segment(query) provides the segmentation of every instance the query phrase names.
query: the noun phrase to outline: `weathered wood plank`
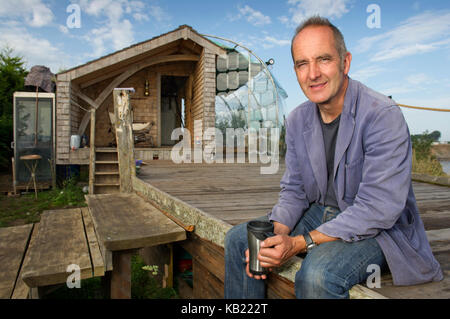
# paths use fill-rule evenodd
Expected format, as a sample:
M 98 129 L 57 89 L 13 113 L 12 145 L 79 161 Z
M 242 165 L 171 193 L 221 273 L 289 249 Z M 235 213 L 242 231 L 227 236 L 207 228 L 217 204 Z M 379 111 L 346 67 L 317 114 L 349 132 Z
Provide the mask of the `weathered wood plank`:
M 132 114 L 129 96 L 129 92 L 125 90 L 114 90 L 114 103 L 115 125 L 115 131 L 116 135 L 120 182 L 120 191 L 123 192 L 129 193 L 133 190 L 131 177 L 136 175 L 134 159 L 134 145 L 132 127 Z
M 199 299 L 219 299 L 224 298 L 223 282 L 221 281 L 210 272 L 207 269 L 205 265 L 201 259 L 193 258 L 193 278 L 202 278 L 199 280 L 195 280 L 193 286 L 193 290 L 194 298 Z
M 25 252 L 27 244 L 29 240 L 31 231 L 33 226 L 32 224 L 25 225 L 12 227 L 0 228 L 0 263 L 1 267 L 0 276 L 0 299 L 7 299 L 11 298 L 16 282 L 16 277 L 20 283 L 20 278 L 17 278 Z
M 112 251 L 128 249 L 134 249 L 172 242 L 177 241 L 184 240 L 186 236 L 184 229 L 179 226 L 151 205 L 135 194 L 129 194 L 122 193 L 118 194 L 110 194 L 88 195 L 86 197 L 99 240 L 108 250 Z
M 93 271 L 93 276 L 95 277 L 99 276 L 103 276 L 105 272 L 105 267 L 96 235 L 94 227 L 90 213 L 88 208 L 81 208 L 86 235 L 88 241 Z
M 26 299 L 30 297 L 31 288 L 26 285 L 22 278 L 23 271 L 24 267 L 23 267 L 26 263 L 29 256 L 29 252 L 28 251 L 29 247 L 31 247 L 37 236 L 39 227 L 39 223 L 34 223 L 33 226 L 32 232 L 27 247 L 21 269 L 19 275 L 17 279 L 15 288 L 12 296 L 11 299 Z
M 56 210 L 46 211 L 42 214 L 39 226 L 39 231 L 33 243 L 28 250 L 29 257 L 24 266 L 22 277 L 23 281 L 30 287 L 36 287 L 56 284 L 65 283 L 70 273 L 67 272 L 67 267 L 73 264 L 78 265 L 80 269 L 80 279 L 83 279 L 92 277 L 92 271 L 89 251 L 80 209 L 76 209 Z

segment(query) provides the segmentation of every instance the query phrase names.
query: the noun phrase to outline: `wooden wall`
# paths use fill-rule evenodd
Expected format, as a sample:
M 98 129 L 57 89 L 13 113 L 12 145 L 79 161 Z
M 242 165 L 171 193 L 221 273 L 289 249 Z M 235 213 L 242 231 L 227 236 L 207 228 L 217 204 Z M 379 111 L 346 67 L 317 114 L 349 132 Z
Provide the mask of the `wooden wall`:
M 205 48 L 202 52 L 200 59 L 195 68 L 192 81 L 193 81 L 192 98 L 192 104 L 190 108 L 190 115 L 191 119 L 188 128 L 191 132 L 191 138 L 193 142 L 202 135 L 203 130 L 209 127 L 215 127 L 215 104 L 216 82 L 216 55 Z M 195 127 L 195 120 L 200 120 L 202 125 Z
M 62 74 L 57 76 L 57 82 L 56 87 L 57 95 L 56 114 L 56 144 L 57 164 L 65 164 L 69 162 L 70 148 L 70 137 L 71 133 L 70 124 L 71 119 L 70 116 L 70 103 L 71 85 L 69 80 L 66 75 Z
M 150 132 L 155 143 L 158 141 L 159 124 L 159 94 L 158 90 L 160 89 L 158 82 L 159 77 L 163 75 L 174 76 L 189 76 L 193 71 L 195 63 L 189 62 L 177 62 L 153 66 L 142 70 L 136 73 L 120 85 L 122 87 L 133 87 L 136 92 L 131 95 L 131 103 L 133 108 L 134 122 L 139 123 L 153 122 L 155 123 Z M 110 95 L 96 112 L 96 131 L 95 146 L 106 146 L 114 140 L 114 135 L 109 131 L 111 126 L 108 112 L 113 113 L 113 104 L 112 95 Z M 92 86 L 85 88 L 82 92 L 94 100 L 112 80 L 106 79 Z M 149 82 L 149 96 L 144 96 L 144 87 L 146 78 Z M 80 120 L 85 113 L 82 109 L 77 116 Z M 89 108 L 83 101 L 79 101 L 85 108 Z M 89 136 L 89 125 L 85 134 Z
M 122 83 L 119 87 L 133 87 L 137 92 L 131 96 L 135 122 L 154 122 L 151 132 L 153 138 L 154 146 L 161 147 L 160 140 L 160 102 L 161 76 L 183 76 L 187 78 L 184 89 L 180 88 L 179 95 L 185 99 L 185 126 L 191 131 L 192 143 L 196 135 L 201 137 L 202 129 L 215 126 L 215 88 L 216 84 L 215 71 L 215 53 L 204 48 L 198 62 L 174 62 L 158 64 L 139 71 Z M 57 164 L 70 164 L 70 136 L 77 133 L 81 120 L 89 106 L 86 102 L 71 92 L 71 83 L 67 78 L 67 74 L 62 74 L 58 76 L 57 125 Z M 114 134 L 110 132 L 111 126 L 108 112 L 113 112 L 113 101 L 111 93 L 96 111 L 96 129 L 95 146 L 109 146 L 114 140 Z M 112 82 L 113 78 L 108 78 L 82 89 L 79 88 L 80 83 L 74 84 L 76 89 L 93 100 Z M 144 96 L 144 88 L 145 78 L 149 81 L 150 96 Z M 200 120 L 201 124 L 194 133 L 194 120 Z M 89 138 L 90 124 L 84 132 Z M 151 145 L 141 145 L 147 147 Z

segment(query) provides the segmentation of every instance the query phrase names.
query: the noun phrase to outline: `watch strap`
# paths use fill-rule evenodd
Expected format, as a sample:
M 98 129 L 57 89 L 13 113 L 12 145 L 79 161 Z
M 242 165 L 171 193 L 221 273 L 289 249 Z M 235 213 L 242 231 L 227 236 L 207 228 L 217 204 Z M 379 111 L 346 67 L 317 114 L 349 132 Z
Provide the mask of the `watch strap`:
M 306 250 L 307 252 L 311 249 L 316 246 L 316 245 L 309 233 L 307 233 L 303 235 L 306 243 Z

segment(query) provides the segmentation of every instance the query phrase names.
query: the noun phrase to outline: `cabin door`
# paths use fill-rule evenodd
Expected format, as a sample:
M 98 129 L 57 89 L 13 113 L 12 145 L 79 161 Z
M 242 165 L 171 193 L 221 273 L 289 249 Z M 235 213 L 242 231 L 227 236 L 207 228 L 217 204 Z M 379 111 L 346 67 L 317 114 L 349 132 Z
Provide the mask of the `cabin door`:
M 178 140 L 172 140 L 171 137 L 173 130 L 183 126 L 182 105 L 182 100 L 184 97 L 184 88 L 187 77 L 173 76 L 162 76 L 161 81 L 161 146 L 173 146 Z

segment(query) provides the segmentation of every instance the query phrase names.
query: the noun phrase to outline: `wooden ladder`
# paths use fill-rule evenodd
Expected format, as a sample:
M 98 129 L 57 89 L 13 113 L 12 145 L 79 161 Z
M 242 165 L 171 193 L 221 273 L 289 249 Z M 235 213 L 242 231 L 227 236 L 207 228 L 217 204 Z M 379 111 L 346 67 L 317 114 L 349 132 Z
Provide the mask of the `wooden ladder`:
M 117 152 L 117 148 L 105 148 L 95 147 L 95 162 L 94 185 L 94 194 L 103 194 L 118 193 L 120 190 L 119 169 L 119 165 Z

